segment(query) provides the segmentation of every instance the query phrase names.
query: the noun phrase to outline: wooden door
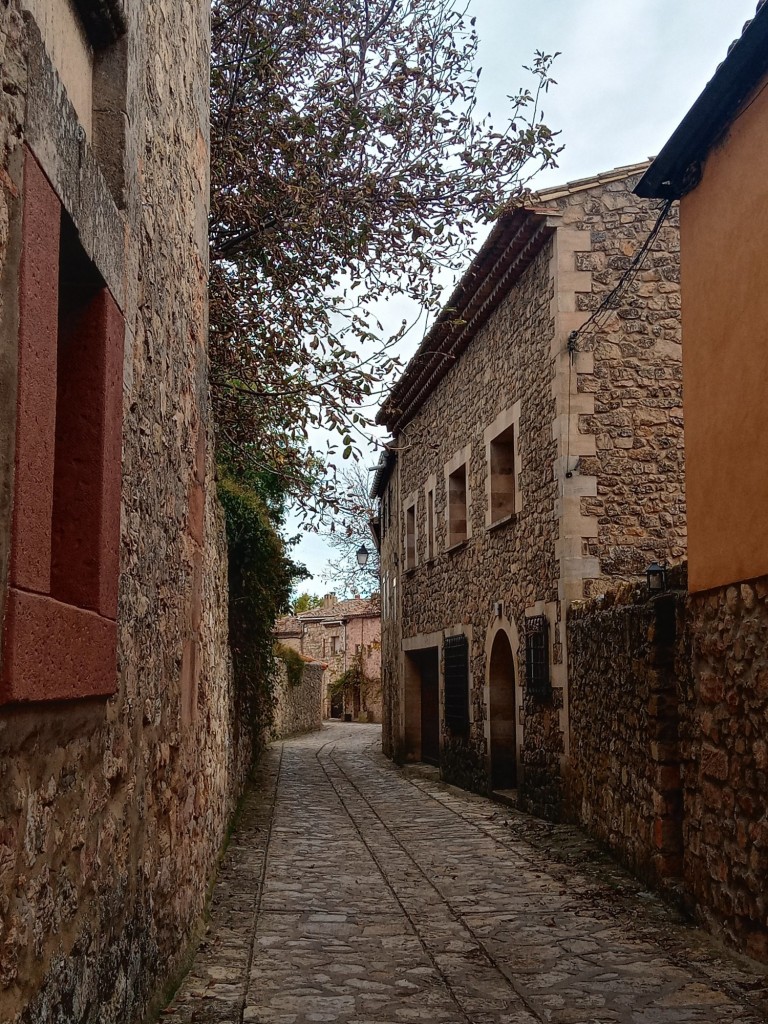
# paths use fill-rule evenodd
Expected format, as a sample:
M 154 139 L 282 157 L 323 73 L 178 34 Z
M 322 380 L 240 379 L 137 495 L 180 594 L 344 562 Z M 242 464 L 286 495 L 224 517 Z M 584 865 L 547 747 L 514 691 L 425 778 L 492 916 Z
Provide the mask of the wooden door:
M 440 733 L 439 710 L 439 679 L 438 648 L 431 648 L 419 657 L 421 678 L 421 760 L 434 765 L 439 765 L 439 743 Z
M 489 671 L 491 759 L 491 783 L 493 789 L 511 789 L 516 787 L 516 743 L 514 658 L 508 638 L 503 631 L 499 631 L 494 640 L 491 655 Z

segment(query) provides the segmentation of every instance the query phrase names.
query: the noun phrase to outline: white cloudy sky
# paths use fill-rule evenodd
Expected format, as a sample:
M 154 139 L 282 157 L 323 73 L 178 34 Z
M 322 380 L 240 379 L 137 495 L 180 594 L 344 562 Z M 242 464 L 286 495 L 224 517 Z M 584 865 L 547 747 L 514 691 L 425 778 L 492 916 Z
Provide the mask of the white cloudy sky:
M 754 0 L 470 0 L 481 42 L 480 62 L 482 69 L 479 109 L 491 111 L 497 125 L 504 123 L 505 97 L 525 83 L 523 68 L 537 49 L 549 53 L 560 51 L 553 73 L 558 83 L 547 98 L 543 109 L 549 126 L 560 131 L 565 148 L 557 169 L 536 180 L 539 186 L 552 185 L 641 160 L 658 152 L 696 98 L 757 6 Z M 329 587 L 321 578 L 328 552 L 320 537 L 307 533 L 294 551 L 294 557 L 305 563 L 314 577 L 299 586 L 319 594 Z

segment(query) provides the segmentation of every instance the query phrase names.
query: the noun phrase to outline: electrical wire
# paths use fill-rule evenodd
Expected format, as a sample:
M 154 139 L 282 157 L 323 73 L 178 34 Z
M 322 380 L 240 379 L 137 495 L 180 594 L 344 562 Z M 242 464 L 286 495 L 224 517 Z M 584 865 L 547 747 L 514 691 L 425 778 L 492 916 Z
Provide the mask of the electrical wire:
M 573 473 L 570 467 L 571 443 L 571 400 L 573 369 L 577 348 L 578 339 L 586 333 L 599 329 L 618 306 L 621 299 L 638 274 L 662 227 L 670 213 L 675 199 L 666 199 L 662 204 L 655 224 L 612 290 L 605 297 L 581 327 L 571 332 L 568 338 L 569 368 L 566 468 L 566 477 L 571 478 Z

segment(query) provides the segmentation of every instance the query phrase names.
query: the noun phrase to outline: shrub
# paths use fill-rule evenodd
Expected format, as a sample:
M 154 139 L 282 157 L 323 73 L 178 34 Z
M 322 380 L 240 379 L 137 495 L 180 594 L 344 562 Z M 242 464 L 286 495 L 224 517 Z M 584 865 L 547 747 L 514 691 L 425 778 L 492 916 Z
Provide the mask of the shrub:
M 274 701 L 273 688 L 274 658 L 272 633 L 276 617 L 287 609 L 294 580 L 303 574 L 302 569 L 288 558 L 285 544 L 278 530 L 282 508 L 279 501 L 261 487 L 258 478 L 235 479 L 233 475 L 220 471 L 218 492 L 225 514 L 228 549 L 229 635 L 239 715 L 251 729 L 256 747 L 260 738 L 271 725 Z
M 274 646 L 274 655 L 285 664 L 288 680 L 290 685 L 295 687 L 301 684 L 303 677 L 305 661 L 298 652 L 284 644 L 276 643 Z

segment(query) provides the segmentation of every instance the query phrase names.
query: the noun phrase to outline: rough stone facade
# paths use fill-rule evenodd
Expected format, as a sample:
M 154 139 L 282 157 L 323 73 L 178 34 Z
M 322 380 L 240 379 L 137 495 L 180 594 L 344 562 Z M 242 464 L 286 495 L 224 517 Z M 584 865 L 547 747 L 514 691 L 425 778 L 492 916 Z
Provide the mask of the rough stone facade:
M 688 596 L 684 648 L 681 652 L 682 713 L 680 750 L 684 806 L 684 880 L 706 922 L 757 958 L 768 962 L 768 907 L 766 903 L 766 879 L 768 875 L 768 743 L 765 736 L 768 717 L 768 577 Z
M 304 667 L 301 680 L 298 685 L 291 685 L 284 664 L 278 660 L 278 670 L 275 685 L 275 703 L 271 737 L 275 741 L 295 735 L 320 729 L 323 721 L 324 672 L 325 666 L 320 662 L 308 661 Z
M 439 761 L 444 779 L 479 790 L 495 787 L 494 751 L 508 763 L 503 789 L 517 785 L 521 806 L 556 817 L 561 811 L 563 770 L 568 758 L 568 702 L 565 612 L 571 602 L 605 590 L 608 580 L 635 580 L 654 559 L 680 559 L 685 551 L 677 226 L 673 211 L 636 281 L 599 326 L 584 330 L 570 353 L 568 339 L 617 283 L 656 222 L 657 208 L 631 195 L 638 168 L 628 168 L 541 194 L 540 205 L 496 227 L 447 306 L 460 312 L 436 324 L 383 407 L 378 419 L 393 431 L 392 459 L 373 487 L 381 498 L 384 721 L 384 749 L 398 760 L 422 757 L 424 658 L 436 658 L 439 698 L 428 714 L 439 717 Z M 469 644 L 469 727 L 463 736 L 445 726 L 443 644 L 446 637 L 462 633 Z M 534 696 L 525 685 L 526 631 L 535 615 L 546 619 L 550 690 Z M 494 513 L 494 456 L 510 462 L 511 514 Z M 449 487 L 466 490 L 467 531 L 457 544 L 449 533 Z
M 353 720 L 380 722 L 382 714 L 381 685 L 381 609 L 378 597 L 337 600 L 335 594 L 328 594 L 322 605 L 294 616 L 286 616 L 276 622 L 275 636 L 282 644 L 325 664 L 324 687 L 324 718 L 351 715 Z M 355 664 L 359 664 L 366 681 L 365 686 L 336 693 L 333 689 L 334 683 Z
M 757 959 L 768 961 L 768 918 L 765 883 L 768 876 L 768 829 L 765 822 L 768 791 L 768 744 L 764 738 L 768 712 L 768 579 L 761 579 L 688 596 L 682 589 L 650 602 L 644 593 L 627 589 L 575 606 L 569 614 L 568 629 L 571 706 L 571 754 L 568 777 L 568 813 L 606 843 L 635 871 L 653 882 L 672 882 L 681 889 L 699 917 L 712 930 Z
M 636 186 L 637 194 L 654 200 L 680 201 L 683 344 L 685 348 L 686 481 L 689 543 L 687 600 L 677 656 L 680 773 L 682 794 L 683 885 L 706 922 L 754 956 L 768 961 L 767 868 L 768 747 L 765 740 L 768 714 L 768 620 L 766 616 L 768 557 L 767 481 L 768 433 L 752 428 L 745 443 L 743 424 L 760 423 L 765 403 L 767 361 L 760 328 L 768 310 L 764 242 L 768 213 L 768 68 L 762 57 L 768 50 L 768 4 L 759 0 L 754 17 L 747 21 L 708 84 Z
M 573 605 L 568 614 L 568 628 L 571 754 L 567 768 L 567 813 L 614 850 L 635 873 L 656 885 L 679 877 L 682 869 L 682 789 L 680 769 L 680 708 L 677 655 L 685 610 L 685 595 L 679 590 L 650 602 L 645 586 L 625 586 L 595 599 Z
M 122 378 L 122 481 L 119 507 L 119 584 L 116 603 L 116 668 L 101 684 L 112 696 L 77 700 L 89 646 L 81 642 L 61 651 L 59 663 L 71 666 L 72 699 L 51 702 L 16 699 L 0 708 L 0 1020 L 23 1024 L 84 1021 L 114 1024 L 142 1018 L 157 986 L 178 960 L 200 914 L 229 817 L 250 759 L 247 736 L 236 725 L 227 648 L 226 561 L 220 508 L 215 495 L 207 388 L 208 6 L 194 0 L 76 5 L 125 17 L 111 41 L 86 42 L 66 69 L 51 49 L 58 17 L 83 36 L 74 7 L 64 0 L 0 0 L 0 505 L 0 612 L 13 588 L 12 515 L 27 466 L 18 456 L 23 437 L 17 382 L 32 379 L 28 367 L 18 367 L 20 270 L 29 236 L 28 174 L 36 174 L 74 227 L 78 246 L 100 274 L 124 323 Z M 84 124 L 68 95 L 78 85 L 78 103 L 93 103 Z M 17 639 L 3 635 L 4 673 Z

